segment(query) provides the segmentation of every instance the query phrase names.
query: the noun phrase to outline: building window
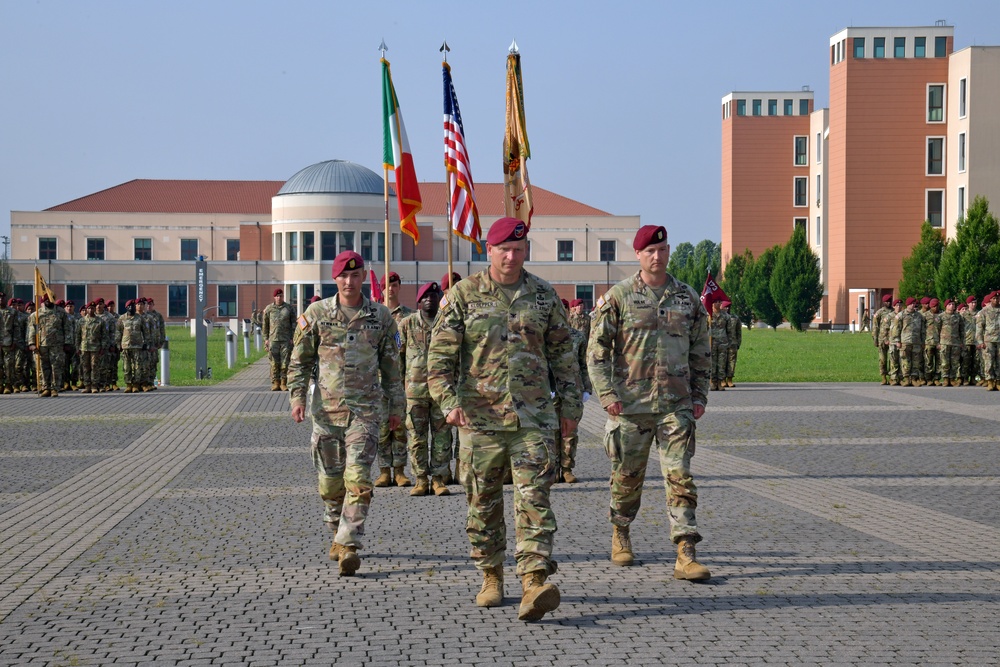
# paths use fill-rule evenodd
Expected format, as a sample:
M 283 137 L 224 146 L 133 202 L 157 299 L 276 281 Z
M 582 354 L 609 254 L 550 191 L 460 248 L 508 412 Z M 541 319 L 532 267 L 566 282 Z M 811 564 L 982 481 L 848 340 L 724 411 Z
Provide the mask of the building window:
M 282 251 L 282 233 L 273 233 L 272 256 L 273 261 L 282 261 L 283 252 Z
M 801 229 L 807 232 L 807 218 L 793 218 L 793 229 L 797 231 L 797 230 Z
M 488 261 L 488 255 L 485 246 L 485 242 L 481 242 L 482 251 L 478 250 L 476 245 L 474 243 L 470 244 L 471 246 L 471 261 L 482 262 Z
M 947 37 L 939 36 L 935 38 L 935 51 L 934 58 L 945 58 L 947 54 L 946 52 L 947 46 Z
M 777 115 L 777 99 L 768 99 L 768 115 L 773 116 Z
M 785 99 L 783 102 L 783 115 L 788 116 L 793 115 L 793 100 L 789 99 Z
M 151 261 L 151 238 L 134 238 L 134 261 Z
M 573 262 L 573 248 L 574 244 L 572 240 L 559 240 L 557 243 L 557 261 L 562 261 Z
M 894 37 L 894 58 L 905 58 L 905 49 L 906 37 Z
M 237 317 L 237 285 L 217 285 L 218 293 L 218 315 L 221 317 Z
M 958 135 L 958 171 L 963 173 L 966 169 L 966 133 L 963 132 Z
M 65 287 L 65 297 L 67 301 L 71 300 L 74 301 L 74 306 L 75 312 L 79 312 L 79 307 L 85 304 L 88 301 L 86 297 L 87 293 L 86 285 L 82 284 L 67 284 Z
M 806 207 L 808 204 L 808 196 L 807 192 L 808 186 L 808 182 L 807 177 L 796 177 L 794 180 L 794 207 Z
M 807 166 L 808 144 L 806 136 L 794 136 L 794 166 Z
M 333 297 L 338 293 L 338 288 L 336 284 L 332 283 L 325 283 L 321 285 L 321 292 L 320 294 L 322 299 L 325 299 Z
M 926 58 L 926 37 L 914 37 L 914 58 Z
M 377 261 L 385 261 L 385 233 L 380 231 L 377 235 Z
M 594 300 L 594 285 L 576 285 L 576 299 L 583 299 L 584 310 L 589 311 L 592 309 Z
M 240 239 L 226 239 L 226 261 L 239 261 L 240 257 Z
M 360 254 L 365 261 L 372 261 L 373 241 L 373 232 L 360 232 L 360 247 L 361 245 Z
M 857 37 L 853 38 L 854 56 L 855 59 L 863 59 L 865 56 L 865 38 Z
M 180 261 L 193 261 L 197 260 L 199 254 L 198 249 L 198 239 L 180 239 Z
M 836 56 L 836 52 L 837 50 L 836 45 L 832 45 L 834 46 L 831 46 L 831 65 L 835 65 L 838 61 Z
M 354 232 L 342 231 L 339 234 L 339 244 L 338 253 L 350 250 L 351 251 L 355 251 L 354 242 Z
M 809 115 L 809 99 L 801 99 L 799 102 L 799 114 L 804 116 Z
M 740 116 L 746 116 L 746 100 L 740 99 L 736 101 L 737 115 Z
M 927 170 L 926 175 L 944 175 L 944 137 L 929 137 L 927 140 Z
M 331 261 L 335 260 L 337 254 L 336 249 L 336 232 L 321 231 L 320 236 L 321 253 L 320 257 L 321 261 Z
M 885 58 L 885 37 L 877 37 L 873 39 L 874 43 L 874 58 Z
M 298 261 L 298 232 L 286 232 L 287 244 L 287 252 L 286 256 L 288 261 Z
M 617 261 L 616 252 L 616 240 L 601 240 L 599 244 L 600 252 L 600 261 L 605 262 L 613 262 Z
M 815 138 L 816 152 L 816 164 L 822 163 L 822 133 L 817 133 Z
M 531 261 L 532 257 L 531 252 L 532 248 L 530 239 L 526 239 L 526 246 L 525 261 Z
M 87 260 L 102 261 L 105 259 L 105 238 L 87 238 Z
M 753 99 L 752 102 L 752 116 L 761 116 L 762 104 L 760 99 Z
M 959 117 L 964 118 L 967 114 L 966 98 L 967 98 L 967 78 L 962 78 L 959 82 Z
M 817 216 L 815 222 L 815 245 L 819 246 L 822 244 L 821 221 L 821 216 Z
M 942 84 L 933 84 L 928 85 L 927 100 L 927 122 L 944 122 L 944 90 L 945 86 Z
M 932 227 L 941 228 L 943 221 L 944 199 L 944 190 L 926 190 L 926 220 L 930 223 Z
M 38 237 L 38 260 L 57 260 L 57 239 L 54 237 Z
M 964 218 L 965 214 L 965 187 L 958 187 L 958 209 L 959 219 Z
M 816 196 L 816 203 L 817 207 L 821 205 L 822 191 L 822 175 L 818 174 L 816 176 L 815 194 Z
M 188 318 L 188 285 L 168 285 L 168 318 Z
M 118 285 L 116 307 L 118 314 L 123 314 L 125 311 L 125 304 L 130 300 L 138 298 L 138 293 L 137 285 Z

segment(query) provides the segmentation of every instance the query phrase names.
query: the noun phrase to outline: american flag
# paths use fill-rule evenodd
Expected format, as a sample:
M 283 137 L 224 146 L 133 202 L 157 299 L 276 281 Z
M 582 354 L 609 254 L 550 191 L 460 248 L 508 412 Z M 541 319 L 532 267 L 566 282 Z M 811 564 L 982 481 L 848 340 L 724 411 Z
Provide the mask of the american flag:
M 474 186 L 465 142 L 464 129 L 458 102 L 451 75 L 450 66 L 445 62 L 443 66 L 444 100 L 444 160 L 446 168 L 450 198 L 450 223 L 453 233 L 474 243 L 479 251 L 482 251 L 480 240 L 482 233 L 475 199 Z

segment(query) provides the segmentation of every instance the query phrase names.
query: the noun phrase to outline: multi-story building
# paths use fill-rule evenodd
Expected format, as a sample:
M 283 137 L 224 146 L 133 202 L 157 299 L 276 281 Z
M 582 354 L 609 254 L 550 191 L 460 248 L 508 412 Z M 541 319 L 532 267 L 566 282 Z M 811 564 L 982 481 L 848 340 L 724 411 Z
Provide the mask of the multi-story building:
M 749 248 L 757 256 L 762 249 L 787 241 L 791 228 L 785 203 L 794 196 L 799 204 L 801 183 L 805 181 L 805 203 L 792 224 L 805 224 L 811 246 L 820 258 L 826 293 L 816 319 L 842 328 L 859 322 L 884 293 L 893 293 L 901 276 L 901 263 L 919 240 L 921 224 L 926 220 L 950 237 L 973 196 L 1000 194 L 1000 122 L 993 111 L 1000 100 L 1000 47 L 972 47 L 953 53 L 953 26 L 939 25 L 912 27 L 851 27 L 829 38 L 829 108 L 813 111 L 800 128 L 790 121 L 780 130 L 753 117 L 729 112 L 735 98 L 761 99 L 766 93 L 733 93 L 722 98 L 722 228 L 723 262 Z M 803 173 L 789 174 L 788 159 L 806 155 Z M 776 226 L 762 219 L 761 212 L 784 223 Z
M 348 248 L 359 252 L 381 278 L 388 251 L 391 267 L 402 279 L 401 301 L 412 306 L 419 285 L 447 274 L 446 183 L 421 183 L 424 209 L 419 217 L 420 244 L 401 234 L 397 220 L 390 223 L 388 239 L 385 230 L 384 184 L 380 175 L 360 165 L 335 159 L 309 166 L 285 181 L 190 181 L 134 180 L 39 212 L 11 212 L 11 263 L 15 279 L 14 296 L 31 300 L 36 265 L 57 296 L 80 304 L 97 298 L 114 299 L 119 307 L 136 296 L 154 297 L 160 311 L 173 322 L 194 316 L 195 259 L 202 256 L 208 261 L 208 316 L 241 319 L 270 302 L 273 289 L 283 287 L 287 299 L 301 311 L 314 295 L 331 296 L 337 291 L 330 273 L 335 255 Z M 639 216 L 615 216 L 536 186 L 529 254 L 530 270 L 549 281 L 564 299 L 582 298 L 590 306 L 606 289 L 638 268 L 630 244 L 639 223 Z M 503 184 L 481 183 L 476 190 L 484 236 L 491 223 L 503 215 Z M 480 253 L 473 244 L 452 235 L 454 269 L 464 276 L 487 267 L 485 241 Z M 390 215 L 396 211 L 394 196 L 389 198 Z

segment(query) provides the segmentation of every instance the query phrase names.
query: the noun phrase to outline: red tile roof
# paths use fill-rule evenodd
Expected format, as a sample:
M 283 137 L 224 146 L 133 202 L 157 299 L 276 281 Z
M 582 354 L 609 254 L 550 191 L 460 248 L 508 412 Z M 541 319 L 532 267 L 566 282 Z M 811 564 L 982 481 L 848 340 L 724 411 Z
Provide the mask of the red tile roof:
M 137 179 L 46 209 L 52 211 L 119 213 L 220 213 L 254 215 L 271 215 L 271 199 L 284 186 L 284 181 L 237 181 Z M 609 216 L 609 213 L 533 185 L 535 215 L 590 216 Z M 476 187 L 477 202 L 482 216 L 499 217 L 504 215 L 503 200 L 503 185 L 499 183 L 478 183 Z M 422 182 L 420 186 L 424 215 L 446 216 L 447 188 L 444 182 Z

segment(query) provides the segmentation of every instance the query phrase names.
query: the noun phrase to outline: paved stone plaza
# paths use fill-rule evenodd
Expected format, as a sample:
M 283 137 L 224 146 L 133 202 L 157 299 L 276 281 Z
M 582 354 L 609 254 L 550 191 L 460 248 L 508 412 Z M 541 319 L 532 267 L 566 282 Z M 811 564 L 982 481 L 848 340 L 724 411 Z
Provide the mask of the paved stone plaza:
M 701 559 L 714 573 L 705 585 L 675 581 L 658 461 L 651 459 L 645 506 L 632 530 L 638 566 L 624 569 L 609 562 L 607 463 L 601 444 L 604 416 L 594 399 L 586 407 L 577 472 L 584 482 L 554 487 L 553 502 L 559 524 L 556 545 L 562 606 L 538 624 L 516 620 L 520 586 L 513 574 L 512 491 L 507 492 L 509 547 L 505 605 L 483 610 L 473 604 L 481 579 L 468 558 L 463 496 L 411 498 L 407 489 L 376 489 L 360 576 L 339 579 L 328 550 L 308 447 L 310 426 L 291 422 L 286 394 L 267 392 L 264 361 L 224 384 L 210 388 L 167 388 L 151 394 L 61 394 L 56 400 L 6 395 L 0 406 L 0 664 L 363 665 L 840 664 L 998 665 L 1000 606 L 1000 455 L 998 394 L 970 388 L 892 388 L 858 384 L 748 385 L 712 394 L 693 465 L 700 492 Z

